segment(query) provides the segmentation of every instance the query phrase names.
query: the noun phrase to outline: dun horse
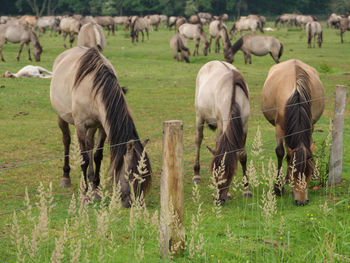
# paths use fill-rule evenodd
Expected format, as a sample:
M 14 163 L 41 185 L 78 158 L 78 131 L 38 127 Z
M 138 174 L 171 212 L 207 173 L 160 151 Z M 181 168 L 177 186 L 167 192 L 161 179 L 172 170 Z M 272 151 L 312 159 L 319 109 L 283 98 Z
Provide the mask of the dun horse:
M 52 76 L 52 72 L 49 71 L 44 68 L 39 66 L 27 65 L 21 69 L 16 73 L 12 73 L 8 71 L 6 71 L 3 75 L 4 78 L 51 78 Z
M 89 22 L 81 27 L 80 32 L 79 30 L 78 38 L 77 42 L 78 46 L 92 47 L 96 47 L 101 51 L 103 51 L 106 45 L 106 41 L 104 33 L 102 27 L 96 23 L 93 23 Z
M 32 60 L 31 58 L 30 47 L 29 43 L 32 42 L 35 61 L 39 62 L 42 51 L 42 48 L 40 44 L 37 36 L 33 30 L 27 26 L 15 25 L 14 23 L 13 25 L 1 24 L 0 27 L 0 52 L 1 60 L 5 62 L 2 52 L 2 48 L 5 43 L 9 42 L 16 43 L 20 43 L 20 45 L 17 56 L 17 61 L 19 61 L 21 52 L 24 44 L 26 44 L 27 49 L 28 53 L 28 60 Z
M 192 24 L 186 23 L 182 25 L 181 25 L 179 29 L 179 33 L 184 37 L 189 39 L 193 39 L 195 42 L 195 48 L 193 54 L 193 56 L 198 55 L 200 55 L 199 54 L 198 50 L 200 41 L 202 40 L 203 44 L 203 53 L 206 57 L 208 53 L 209 43 L 207 40 L 206 35 L 201 25 L 197 24 Z
M 240 17 L 240 19 L 235 22 L 232 27 L 230 31 L 231 37 L 234 38 L 237 31 L 242 35 L 242 31 L 247 31 L 251 30 L 253 34 L 255 34 L 257 29 L 264 33 L 261 21 L 255 17 L 254 18 L 250 17 Z
M 262 36 L 252 35 L 248 34 L 239 39 L 232 47 L 232 51 L 233 55 L 237 53 L 239 49 L 243 52 L 244 56 L 245 64 L 248 62 L 250 64 L 252 63 L 251 54 L 258 56 L 263 56 L 269 53 L 277 64 L 283 52 L 283 45 L 280 41 L 273 37 L 269 36 Z
M 190 52 L 187 46 L 186 39 L 179 34 L 174 34 L 176 35 L 173 35 L 170 41 L 170 46 L 173 51 L 174 55 L 174 59 L 178 60 L 176 61 L 181 61 L 185 60 L 188 64 L 190 62 L 189 60 Z M 181 53 L 180 57 L 179 59 L 178 53 Z
M 314 39 L 314 43 L 313 47 L 315 47 L 316 38 L 316 34 L 318 39 L 317 38 L 319 48 L 321 48 L 323 40 L 322 26 L 321 25 L 319 22 L 314 22 L 308 22 L 306 25 L 306 30 L 308 38 L 308 48 L 311 48 L 311 44 L 313 37 Z
M 130 34 L 132 38 L 132 43 L 134 43 L 136 37 L 136 42 L 138 42 L 138 37 L 140 31 L 142 35 L 142 42 L 144 42 L 144 32 L 142 31 L 146 31 L 148 41 L 149 39 L 148 24 L 145 18 L 141 18 L 137 17 L 132 23 L 131 26 L 131 30 Z
M 59 27 L 63 35 L 64 41 L 64 47 L 67 48 L 65 43 L 67 35 L 71 36 L 70 37 L 69 41 L 70 43 L 70 47 L 72 47 L 72 43 L 73 43 L 75 39 L 75 34 L 76 36 L 79 32 L 81 25 L 80 21 L 76 20 L 75 18 L 69 17 L 65 17 L 61 19 Z
M 276 140 L 277 142 L 276 153 L 278 160 L 278 170 L 277 175 L 280 179 L 280 173 L 285 152 L 283 142 L 287 150 L 287 159 L 288 165 L 287 176 L 292 183 L 295 203 L 302 206 L 308 204 L 308 184 L 314 168 L 312 160 L 312 153 L 314 146 L 312 138 L 313 127 L 322 114 L 324 109 L 324 90 L 317 71 L 313 68 L 299 60 L 292 59 L 273 66 L 269 72 L 262 91 L 261 105 L 265 117 L 270 123 L 276 127 Z M 280 196 L 284 191 L 283 185 L 280 183 L 275 184 L 275 193 Z M 277 183 L 283 181 L 277 179 Z
M 341 43 L 343 43 L 343 35 L 345 32 L 346 31 L 350 31 L 350 15 L 349 17 L 341 18 L 340 21 L 340 31 L 341 39 Z
M 222 203 L 229 198 L 228 188 L 234 174 L 237 169 L 237 160 L 239 159 L 241 163 L 245 180 L 245 189 L 244 194 L 247 196 L 252 196 L 248 186 L 248 178 L 246 172 L 246 167 L 247 155 L 245 149 L 245 145 L 248 126 L 248 120 L 250 111 L 249 100 L 249 92 L 248 87 L 244 79 L 234 66 L 228 63 L 219 61 L 212 61 L 205 64 L 200 70 L 197 76 L 196 83 L 195 108 L 196 110 L 196 137 L 195 141 L 196 147 L 196 156 L 193 181 L 197 183 L 200 181 L 200 148 L 203 137 L 204 124 L 207 123 L 211 129 L 218 129 L 216 140 L 216 150 L 208 148 L 214 156 L 211 165 L 212 169 L 219 167 L 225 155 L 224 163 L 225 168 L 222 180 L 227 180 L 218 186 L 220 188 L 218 201 Z
M 211 36 L 209 45 L 211 46 L 211 42 L 213 37 L 215 36 L 216 37 L 215 50 L 217 52 L 219 52 L 220 48 L 220 38 L 222 39 L 224 51 L 224 56 L 225 60 L 229 63 L 232 63 L 234 60 L 234 55 L 232 51 L 232 47 L 231 44 L 226 27 L 221 21 L 216 20 L 212 22 L 211 22 L 209 27 L 209 31 L 210 35 Z
M 219 53 L 220 51 L 220 40 L 221 36 L 220 31 L 224 26 L 226 29 L 226 25 L 222 23 L 223 22 L 219 20 L 215 20 L 211 22 L 209 26 L 209 34 L 210 38 L 209 43 L 209 52 L 211 52 L 211 47 L 212 39 L 215 39 L 215 53 Z
M 147 173 L 140 179 L 134 178 L 134 173 L 138 173 L 137 166 L 147 142 L 141 143 L 132 117 L 122 90 L 118 82 L 114 68 L 108 60 L 95 48 L 75 47 L 60 54 L 56 59 L 53 66 L 53 75 L 50 88 L 50 95 L 51 103 L 58 116 L 58 124 L 63 134 L 64 152 L 65 156 L 61 186 L 70 186 L 69 146 L 71 141 L 70 136 L 69 124 L 74 124 L 84 162 L 81 166 L 86 181 L 87 172 L 93 190 L 97 198 L 96 190 L 100 181 L 99 174 L 105 140 L 107 137 L 111 146 L 110 172 L 111 176 L 115 176 L 116 183 L 120 183 L 121 189 L 121 200 L 124 207 L 129 207 L 132 199 L 131 194 L 139 195 L 146 192 L 151 183 L 151 168 L 147 153 L 144 157 Z M 99 132 L 96 151 L 94 155 L 92 151 L 94 146 L 94 134 L 98 128 Z M 95 172 L 92 166 L 95 161 Z

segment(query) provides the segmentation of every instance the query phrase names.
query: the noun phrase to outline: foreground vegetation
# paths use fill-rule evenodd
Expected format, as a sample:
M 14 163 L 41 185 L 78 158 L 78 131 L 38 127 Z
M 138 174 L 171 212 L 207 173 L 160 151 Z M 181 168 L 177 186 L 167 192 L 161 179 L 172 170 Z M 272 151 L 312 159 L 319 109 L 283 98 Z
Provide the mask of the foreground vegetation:
M 281 199 L 271 195 L 270 187 L 274 172 L 272 163 L 276 163 L 274 129 L 264 118 L 260 111 L 260 93 L 269 69 L 274 63 L 271 57 L 252 57 L 253 65 L 244 65 L 242 53 L 236 55 L 234 64 L 247 80 L 251 94 L 251 114 L 247 141 L 248 162 L 254 161 L 250 168 L 250 175 L 257 180 L 251 183 L 253 195 L 251 199 L 244 199 L 240 184 L 242 176 L 240 165 L 231 188 L 233 199 L 218 207 L 213 204 L 209 166 L 212 155 L 202 146 L 202 181 L 198 189 L 194 188 L 191 180 L 193 171 L 195 123 L 194 102 L 195 78 L 200 67 L 210 60 L 223 59 L 223 55 L 211 53 L 208 57 L 190 57 L 191 64 L 174 62 L 168 42 L 173 32 L 162 28 L 159 32 L 151 32 L 149 41 L 133 45 L 130 40 L 128 32 L 118 31 L 115 36 L 107 36 L 107 47 L 104 54 L 112 63 L 117 72 L 120 84 L 129 88 L 127 99 L 141 138 L 151 137 L 146 149 L 150 156 L 153 173 L 153 183 L 145 201 L 147 208 L 138 204 L 131 209 L 120 209 L 107 177 L 104 189 L 105 199 L 100 202 L 80 205 L 80 171 L 76 168 L 72 173 L 72 187 L 68 189 L 59 188 L 63 162 L 63 147 L 55 113 L 51 107 L 49 99 L 49 79 L 1 79 L 0 100 L 0 134 L 1 148 L 0 169 L 33 164 L 0 172 L 0 260 L 33 262 L 97 262 L 152 262 L 159 261 L 158 231 L 159 213 L 159 178 L 161 171 L 162 122 L 171 119 L 184 119 L 185 167 L 185 222 L 187 247 L 183 256 L 172 258 L 176 262 L 247 262 L 350 262 L 350 218 L 350 155 L 344 154 L 343 165 L 343 183 L 335 188 L 322 187 L 319 191 L 310 189 L 310 205 L 303 207 L 295 207 L 289 189 Z M 327 172 L 327 160 L 329 125 L 333 112 L 335 85 L 349 85 L 350 58 L 349 47 L 350 36 L 345 34 L 345 43 L 341 46 L 338 31 L 325 29 L 324 36 L 325 42 L 321 49 L 307 49 L 305 31 L 284 28 L 268 34 L 277 37 L 285 45 L 282 61 L 292 58 L 301 59 L 318 70 L 326 91 L 325 112 L 315 128 L 314 138 L 321 179 L 312 182 L 312 186 L 318 185 Z M 32 63 L 51 70 L 54 58 L 64 50 L 61 36 L 51 38 L 46 35 L 39 39 L 44 48 L 41 63 Z M 29 63 L 24 51 L 20 62 L 15 61 L 18 45 L 4 45 L 3 53 L 7 62 L 0 64 L 0 74 L 7 70 L 14 72 Z M 203 145 L 214 146 L 215 133 L 205 128 Z M 350 134 L 344 132 L 344 153 L 349 149 Z M 349 116 L 350 110 L 346 107 L 345 131 L 350 128 Z M 103 163 L 105 171 L 108 166 L 108 148 Z M 192 51 L 193 43 L 189 41 Z

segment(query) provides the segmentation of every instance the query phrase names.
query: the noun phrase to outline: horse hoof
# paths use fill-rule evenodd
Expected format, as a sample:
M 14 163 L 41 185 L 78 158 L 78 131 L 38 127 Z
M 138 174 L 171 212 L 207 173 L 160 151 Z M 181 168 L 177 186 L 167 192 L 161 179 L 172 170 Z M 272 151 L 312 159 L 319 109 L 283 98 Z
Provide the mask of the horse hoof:
M 232 196 L 230 192 L 228 192 L 225 200 L 232 200 Z
M 279 187 L 275 186 L 274 188 L 274 192 L 276 196 L 282 196 L 285 192 L 284 186 L 282 189 Z
M 62 178 L 62 180 L 60 184 L 60 187 L 70 187 L 71 186 L 71 182 L 70 178 Z
M 245 190 L 243 194 L 244 196 L 244 197 L 248 198 L 252 198 L 252 192 L 249 190 Z
M 201 179 L 199 175 L 195 175 L 192 180 L 194 183 L 200 183 Z
M 101 200 L 101 196 L 99 194 L 97 190 L 94 190 L 92 194 L 93 201 L 94 200 Z

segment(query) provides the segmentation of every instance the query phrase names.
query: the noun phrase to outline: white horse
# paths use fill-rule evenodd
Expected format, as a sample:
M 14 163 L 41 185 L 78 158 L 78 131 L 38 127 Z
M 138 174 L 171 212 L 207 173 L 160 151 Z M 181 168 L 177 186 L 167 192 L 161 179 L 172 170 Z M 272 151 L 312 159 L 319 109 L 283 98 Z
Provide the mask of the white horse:
M 322 27 L 320 23 L 318 22 L 312 21 L 314 22 L 308 22 L 306 25 L 306 31 L 308 38 L 308 48 L 311 48 L 311 42 L 314 37 L 314 43 L 313 47 L 315 47 L 316 36 L 317 34 L 319 48 L 321 48 L 321 47 L 323 40 Z
M 42 67 L 38 66 L 27 65 L 14 74 L 8 71 L 6 71 L 3 75 L 4 78 L 51 78 L 52 76 L 52 72 L 49 71 Z
M 206 57 L 208 53 L 209 43 L 207 40 L 206 35 L 201 25 L 199 24 L 194 24 L 184 23 L 186 24 L 182 24 L 179 28 L 179 33 L 184 37 L 189 39 L 193 39 L 195 42 L 195 48 L 193 54 L 193 56 L 198 55 L 200 55 L 199 54 L 198 50 L 200 41 L 202 40 L 203 44 L 203 53 Z
M 233 65 L 226 62 L 216 61 L 212 61 L 205 64 L 198 73 L 196 81 L 195 107 L 196 111 L 196 137 L 195 141 L 196 147 L 196 156 L 193 181 L 200 182 L 200 146 L 202 142 L 204 125 L 206 122 L 211 129 L 218 129 L 216 140 L 216 150 L 208 148 L 214 156 L 211 167 L 219 167 L 222 161 L 224 156 L 226 156 L 224 161 L 225 169 L 223 177 L 227 181 L 220 183 L 219 200 L 217 201 L 223 202 L 229 198 L 228 187 L 237 168 L 237 160 L 239 159 L 241 163 L 244 177 L 246 177 L 245 190 L 244 194 L 251 197 L 251 193 L 248 187 L 248 180 L 246 172 L 246 165 L 247 157 L 245 149 L 245 145 L 248 128 L 248 121 L 250 110 L 248 86 L 242 76 Z

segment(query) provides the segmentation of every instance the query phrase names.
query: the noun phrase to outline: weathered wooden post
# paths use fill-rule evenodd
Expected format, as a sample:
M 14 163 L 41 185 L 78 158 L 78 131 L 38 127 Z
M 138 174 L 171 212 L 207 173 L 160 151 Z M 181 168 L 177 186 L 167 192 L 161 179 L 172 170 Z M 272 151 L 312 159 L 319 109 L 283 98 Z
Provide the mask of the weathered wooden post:
M 183 122 L 178 120 L 177 120 L 163 122 L 163 142 L 162 165 L 161 181 L 160 186 L 161 201 L 160 224 L 160 255 L 164 258 L 168 257 L 170 252 L 176 255 L 181 254 L 184 248 L 185 236 L 183 222 L 184 192 L 184 187 L 183 183 L 184 177 L 183 148 Z
M 336 89 L 336 93 L 334 114 L 332 136 L 332 143 L 330 157 L 330 165 L 328 183 L 329 186 L 338 184 L 341 182 L 342 168 L 342 161 L 343 141 L 344 119 L 346 99 L 346 86 L 337 85 Z

